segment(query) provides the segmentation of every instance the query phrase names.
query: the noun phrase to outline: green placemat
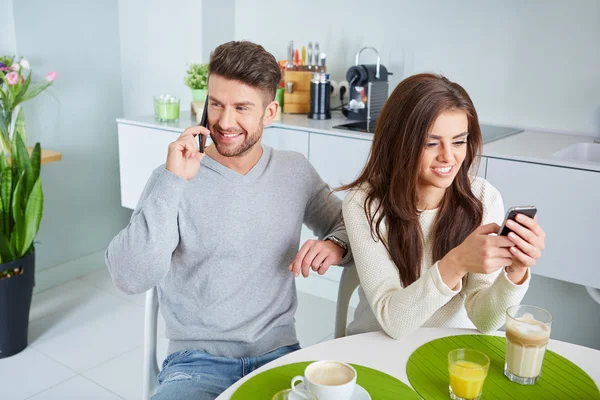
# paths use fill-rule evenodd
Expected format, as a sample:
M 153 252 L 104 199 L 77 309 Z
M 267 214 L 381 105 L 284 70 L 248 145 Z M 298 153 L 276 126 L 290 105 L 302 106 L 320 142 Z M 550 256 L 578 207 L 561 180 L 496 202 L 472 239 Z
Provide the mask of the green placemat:
M 230 400 L 270 400 L 277 392 L 290 387 L 292 378 L 297 375 L 303 375 L 305 368 L 313 361 L 289 364 L 277 367 L 263 372 L 250 379 L 240 386 L 232 396 Z M 356 370 L 358 375 L 357 383 L 367 390 L 373 400 L 381 400 L 414 399 L 418 400 L 421 398 L 410 387 L 393 377 L 380 371 L 359 365 L 351 364 Z
M 484 385 L 482 399 L 600 399 L 600 393 L 595 383 L 582 369 L 563 357 L 547 349 L 542 369 L 542 377 L 535 385 L 525 386 L 511 382 L 504 375 L 504 366 L 506 342 L 504 337 L 481 335 L 457 335 L 438 339 L 427 343 L 416 350 L 410 357 L 407 364 L 407 375 L 412 386 L 425 400 L 434 399 L 449 399 L 448 353 L 452 350 L 459 348 L 468 348 L 481 351 L 490 357 L 491 363 L 487 377 Z

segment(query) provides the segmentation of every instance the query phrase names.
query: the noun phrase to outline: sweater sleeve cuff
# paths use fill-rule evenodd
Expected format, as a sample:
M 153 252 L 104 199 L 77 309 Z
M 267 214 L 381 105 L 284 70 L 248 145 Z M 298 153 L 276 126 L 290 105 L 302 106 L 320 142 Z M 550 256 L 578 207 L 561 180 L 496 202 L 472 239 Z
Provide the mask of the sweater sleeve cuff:
M 527 268 L 526 273 L 525 279 L 519 285 L 510 280 L 507 273 L 505 268 L 503 268 L 499 278 L 503 283 L 505 287 L 509 290 L 515 291 L 519 291 L 528 288 L 531 277 L 530 268 Z
M 177 203 L 179 200 L 187 181 L 177 175 L 166 169 L 164 169 L 161 173 L 152 191 L 152 195 L 157 199 L 159 199 L 168 203 Z
M 459 293 L 462 289 L 462 280 L 458 283 L 456 291 L 451 289 L 443 282 L 438 266 L 438 261 L 433 266 L 433 267 L 429 269 L 428 273 L 432 280 L 434 284 L 441 294 L 448 297 L 453 297 Z
M 349 263 L 353 260 L 353 257 L 347 233 L 344 231 L 340 231 L 332 233 L 326 236 L 323 240 L 324 241 L 334 236 L 345 243 L 347 247 L 347 249 L 346 253 L 342 259 L 339 264 L 340 266 L 345 265 Z

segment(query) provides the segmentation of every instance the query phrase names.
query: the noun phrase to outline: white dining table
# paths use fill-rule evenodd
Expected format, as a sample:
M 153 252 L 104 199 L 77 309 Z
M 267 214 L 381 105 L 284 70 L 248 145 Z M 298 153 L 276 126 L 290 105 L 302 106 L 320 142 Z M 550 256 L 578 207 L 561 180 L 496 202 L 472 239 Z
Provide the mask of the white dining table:
M 400 380 L 407 385 L 411 386 L 406 373 L 407 362 L 412 352 L 427 342 L 443 337 L 466 334 L 479 334 L 479 331 L 468 329 L 421 328 L 399 340 L 394 340 L 381 331 L 350 336 L 320 343 L 294 352 L 273 361 L 247 375 L 230 387 L 217 398 L 217 400 L 228 400 L 239 387 L 249 379 L 262 372 L 275 367 L 296 362 L 316 360 L 337 360 L 361 365 L 382 371 Z M 600 351 L 598 350 L 551 339 L 548 344 L 548 348 L 573 362 L 586 372 L 594 381 L 600 387 Z M 504 332 L 499 331 L 491 334 L 504 337 Z

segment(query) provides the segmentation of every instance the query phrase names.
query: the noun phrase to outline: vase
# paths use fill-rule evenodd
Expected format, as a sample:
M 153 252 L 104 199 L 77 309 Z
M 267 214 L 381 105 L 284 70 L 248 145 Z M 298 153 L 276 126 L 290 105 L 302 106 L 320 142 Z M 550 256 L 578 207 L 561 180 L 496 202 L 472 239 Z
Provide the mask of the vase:
M 0 271 L 12 270 L 16 268 L 23 268 L 23 274 L 0 280 L 0 359 L 7 358 L 20 352 L 26 348 L 28 343 L 28 328 L 30 309 L 33 289 L 35 284 L 35 250 L 20 259 L 6 263 L 0 265 Z

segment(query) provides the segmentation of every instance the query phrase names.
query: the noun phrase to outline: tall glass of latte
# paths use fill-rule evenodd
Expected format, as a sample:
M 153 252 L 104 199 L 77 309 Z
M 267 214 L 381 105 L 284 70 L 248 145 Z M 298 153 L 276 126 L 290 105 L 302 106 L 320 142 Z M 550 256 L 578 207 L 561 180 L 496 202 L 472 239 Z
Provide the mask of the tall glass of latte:
M 505 375 L 510 381 L 525 385 L 535 384 L 540 378 L 546 348 L 549 338 L 552 320 L 552 314 L 538 307 L 522 305 L 507 308 L 506 335 L 506 342 Z

